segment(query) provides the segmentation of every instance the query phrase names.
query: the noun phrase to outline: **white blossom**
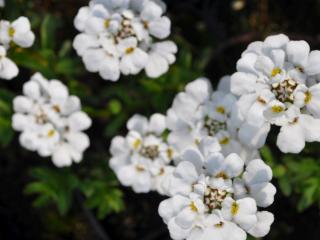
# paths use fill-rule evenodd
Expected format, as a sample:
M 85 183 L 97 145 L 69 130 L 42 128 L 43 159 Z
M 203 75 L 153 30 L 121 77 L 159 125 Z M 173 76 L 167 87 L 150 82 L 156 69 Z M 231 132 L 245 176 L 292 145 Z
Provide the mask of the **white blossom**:
M 34 44 L 35 37 L 34 33 L 31 31 L 31 27 L 29 19 L 25 17 L 20 17 L 11 23 L 9 21 L 3 20 L 0 21 L 0 43 L 8 47 L 11 42 L 12 42 L 16 44 L 21 47 L 26 48 L 30 47 Z
M 230 154 L 225 157 L 219 152 L 219 146 L 214 146 L 218 142 L 211 137 L 208 137 L 201 140 L 197 148 L 193 147 L 188 148 L 182 153 L 180 161 L 171 175 L 168 186 L 171 197 L 161 202 L 159 208 L 159 213 L 168 227 L 172 239 L 177 240 L 187 239 L 188 240 L 205 240 L 214 239 L 221 240 L 246 239 L 248 233 L 256 237 L 262 237 L 268 234 L 271 225 L 274 219 L 271 213 L 264 211 L 262 212 L 258 211 L 258 207 L 264 207 L 268 206 L 272 203 L 275 192 L 273 186 L 270 182 L 272 175 L 270 176 L 270 168 L 259 159 L 249 161 L 248 165 L 236 154 Z M 239 182 L 244 183 L 244 187 L 248 192 L 239 195 Z M 265 202 L 261 197 L 263 193 L 265 199 L 270 199 Z M 262 187 L 261 191 L 253 188 L 258 187 Z M 265 187 L 270 184 L 273 187 Z
M 168 17 L 163 16 L 166 9 L 165 5 L 162 1 L 154 0 L 124 0 L 120 1 L 92 0 L 89 5 L 80 9 L 74 21 L 74 25 L 81 33 L 76 36 L 74 40 L 73 45 L 79 56 L 81 56 L 87 70 L 91 72 L 98 72 L 103 79 L 113 81 L 117 81 L 121 75 L 135 75 L 145 69 L 147 75 L 152 78 L 158 77 L 165 73 L 169 70 L 169 66 L 175 62 L 175 55 L 177 51 L 177 46 L 171 41 L 164 41 L 170 34 L 171 23 Z
M 1 79 L 9 80 L 17 76 L 19 71 L 15 63 L 6 56 L 7 52 L 5 48 L 4 47 L 0 45 L 0 79 Z
M 40 156 L 45 157 L 51 156 L 54 164 L 58 167 L 70 166 L 74 162 L 81 162 L 83 153 L 89 146 L 90 142 L 88 137 L 83 131 L 88 129 L 91 125 L 91 120 L 86 113 L 82 112 L 79 98 L 75 96 L 70 96 L 67 88 L 64 84 L 57 80 L 47 80 L 41 74 L 37 73 L 32 76 L 31 80 L 25 83 L 23 87 L 23 95 L 15 98 L 13 102 L 15 114 L 13 115 L 12 124 L 13 128 L 21 133 L 20 138 L 20 144 L 27 149 L 31 151 L 36 151 Z
M 120 182 L 125 186 L 131 186 L 136 193 L 147 192 L 153 190 L 157 191 L 161 194 L 166 194 L 166 189 L 162 184 L 165 180 L 167 176 L 173 172 L 173 166 L 171 166 L 172 160 L 175 156 L 176 152 L 172 147 L 168 145 L 162 135 L 166 128 L 165 117 L 160 114 L 155 114 L 150 117 L 150 120 L 143 116 L 139 115 L 134 115 L 127 123 L 128 133 L 126 137 L 118 136 L 113 139 L 110 148 L 111 155 L 110 166 L 115 172 Z
M 35 38 L 34 34 L 31 30 L 30 22 L 29 22 L 28 18 L 24 17 L 20 17 L 11 23 L 5 20 L 0 20 L 0 79 L 10 80 L 14 78 L 19 74 L 19 70 L 15 63 L 7 57 L 8 50 L 13 43 L 23 48 L 27 48 L 32 46 L 34 42 Z M 1 7 L 1 1 L 0 4 Z
M 293 41 L 283 34 L 273 36 L 269 36 L 262 42 L 255 42 L 249 45 L 237 64 L 237 72 L 232 75 L 231 80 L 231 91 L 240 97 L 237 106 L 238 112 L 236 121 L 239 126 L 239 137 L 242 143 L 253 148 L 259 148 L 264 145 L 268 134 L 272 125 L 280 126 L 280 131 L 277 141 L 278 148 L 283 152 L 299 153 L 305 146 L 305 142 L 309 142 L 320 141 L 320 112 L 318 107 L 320 86 L 317 82 L 319 78 L 320 68 L 320 51 L 311 51 L 307 42 L 303 41 Z
M 216 137 L 219 141 L 222 148 L 222 152 L 225 156 L 231 153 L 236 153 L 240 155 L 245 159 L 251 159 L 258 156 L 258 152 L 253 148 L 248 148 L 239 142 L 238 132 L 237 117 L 233 115 L 239 113 L 235 110 L 237 99 L 234 95 L 228 92 L 231 78 L 227 76 L 221 79 L 218 90 L 213 92 L 211 84 L 208 79 L 202 78 L 195 80 L 187 85 L 184 92 L 179 93 L 175 98 L 171 107 L 167 112 L 167 123 L 168 127 L 171 131 L 169 135 L 169 143 L 177 148 L 180 152 L 192 145 L 196 146 L 203 137 L 210 136 Z

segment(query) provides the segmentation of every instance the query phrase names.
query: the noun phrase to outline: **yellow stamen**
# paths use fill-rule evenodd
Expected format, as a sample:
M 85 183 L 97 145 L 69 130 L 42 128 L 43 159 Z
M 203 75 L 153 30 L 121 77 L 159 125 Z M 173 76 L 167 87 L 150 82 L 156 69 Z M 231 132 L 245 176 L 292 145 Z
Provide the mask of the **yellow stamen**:
M 49 131 L 47 134 L 48 137 L 53 137 L 55 134 L 55 130 L 52 129 L 50 130 Z
M 274 77 L 278 74 L 279 74 L 283 71 L 281 69 L 277 67 L 278 68 L 274 68 L 271 73 L 271 76 Z
M 224 223 L 222 222 L 218 223 L 213 226 L 216 228 L 222 228 L 224 225 Z
M 12 38 L 13 38 L 15 33 L 15 29 L 13 27 L 9 27 L 8 32 L 9 37 Z
M 234 216 L 238 213 L 239 209 L 239 205 L 235 202 L 234 202 L 231 207 L 231 212 L 232 216 Z
M 172 148 L 168 148 L 167 151 L 167 155 L 169 159 L 172 159 L 173 157 L 173 149 Z
M 192 201 L 189 206 L 193 212 L 198 212 L 198 209 L 193 201 Z
M 126 49 L 126 54 L 128 55 L 134 52 L 134 48 L 132 47 Z
M 310 103 L 312 96 L 312 95 L 310 91 L 306 91 L 308 92 L 305 92 L 305 101 L 304 99 L 305 104 L 306 104 Z
M 225 172 L 221 172 L 217 174 L 216 177 L 216 178 L 220 178 L 227 179 L 229 178 Z
M 109 28 L 110 26 L 111 19 L 110 21 L 110 19 L 106 19 L 104 22 L 104 26 L 105 28 Z
M 137 150 L 140 146 L 142 142 L 140 139 L 136 139 L 133 144 L 134 149 Z
M 200 140 L 199 139 L 195 139 L 195 144 L 198 145 L 200 144 Z
M 228 137 L 223 138 L 221 141 L 220 139 L 220 144 L 225 145 L 229 143 L 230 141 Z
M 216 106 L 216 111 L 221 114 L 225 114 L 225 108 L 222 106 L 218 106 L 217 108 Z
M 276 113 L 280 113 L 284 111 L 284 108 L 281 106 L 274 105 L 273 107 L 272 105 L 272 112 Z
M 142 172 L 146 170 L 145 169 L 142 165 L 136 165 L 136 167 L 135 167 L 138 172 Z
M 54 108 L 52 109 L 58 113 L 62 112 L 61 111 L 60 107 L 57 105 L 55 105 L 51 108 Z

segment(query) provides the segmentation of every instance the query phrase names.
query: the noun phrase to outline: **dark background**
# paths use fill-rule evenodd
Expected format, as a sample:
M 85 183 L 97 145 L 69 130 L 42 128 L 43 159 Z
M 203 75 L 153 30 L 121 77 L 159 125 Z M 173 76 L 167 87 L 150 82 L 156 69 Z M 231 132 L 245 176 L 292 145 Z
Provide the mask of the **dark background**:
M 122 101 L 123 114 L 119 125 L 112 127 L 125 134 L 125 120 L 135 112 L 149 115 L 154 112 L 165 112 L 178 90 L 183 88 L 184 84 L 200 74 L 196 69 L 206 56 L 204 75 L 209 77 L 215 85 L 220 77 L 234 72 L 236 62 L 247 45 L 254 40 L 261 40 L 268 35 L 281 32 L 286 33 L 291 39 L 303 39 L 309 42 L 312 49 L 320 49 L 319 21 L 320 17 L 320 0 L 260 0 L 244 1 L 244 7 L 240 10 L 236 10 L 232 7 L 233 1 L 221 0 L 166 0 L 168 7 L 168 14 L 172 21 L 173 38 L 178 42 L 180 50 L 177 66 L 186 58 L 183 49 L 188 49 L 192 57 L 192 62 L 174 83 L 171 82 L 160 90 L 158 98 L 144 81 L 137 83 L 128 78 L 116 83 L 105 82 L 95 74 L 82 73 L 78 79 L 90 90 L 81 97 L 84 103 L 95 108 L 105 108 L 112 97 L 118 99 L 116 94 L 109 94 L 108 87 L 110 92 L 125 89 L 121 94 L 130 96 L 136 104 L 128 106 Z M 163 199 L 154 193 L 146 194 L 135 194 L 129 189 L 124 189 L 125 210 L 120 213 L 107 215 L 104 219 L 97 221 L 84 209 L 76 193 L 68 215 L 60 216 L 54 204 L 41 208 L 32 207 L 34 196 L 24 194 L 24 187 L 32 180 L 28 172 L 33 166 L 52 166 L 49 159 L 41 159 L 36 154 L 25 151 L 19 146 L 17 133 L 9 145 L 0 149 L 0 240 L 71 239 L 98 239 L 101 227 L 112 240 L 163 240 L 170 239 L 166 228 L 157 212 L 158 204 Z M 301 212 L 297 210 L 297 195 L 293 194 L 287 198 L 279 190 L 274 203 L 269 210 L 275 214 L 275 220 L 270 233 L 265 239 L 271 240 L 294 239 L 320 240 L 320 223 L 319 208 L 314 205 Z M 72 39 L 77 33 L 73 26 L 73 18 L 80 7 L 85 5 L 87 1 L 65 0 L 37 0 L 33 1 L 16 1 L 20 12 L 32 18 L 34 14 L 44 15 L 50 13 L 58 17 L 64 23 L 57 33 L 57 42 L 64 39 Z M 112 116 L 98 116 L 94 116 L 94 124 L 89 134 L 93 143 L 86 158 L 93 156 L 91 161 L 84 159 L 84 168 L 88 168 L 100 161 L 107 161 L 109 142 L 113 135 L 109 132 L 102 136 L 101 131 L 111 120 Z M 33 70 L 22 69 L 18 79 L 8 82 L 1 81 L 0 86 L 17 94 L 21 92 L 22 83 L 28 79 Z M 275 156 L 281 156 L 271 139 L 269 144 Z M 80 171 L 80 167 L 74 166 L 71 170 Z M 162 84 L 167 84 L 166 78 L 162 78 Z M 72 58 L 78 58 L 73 51 Z M 278 187 L 278 182 L 275 178 L 274 182 Z M 27 6 L 25 13 L 23 3 Z

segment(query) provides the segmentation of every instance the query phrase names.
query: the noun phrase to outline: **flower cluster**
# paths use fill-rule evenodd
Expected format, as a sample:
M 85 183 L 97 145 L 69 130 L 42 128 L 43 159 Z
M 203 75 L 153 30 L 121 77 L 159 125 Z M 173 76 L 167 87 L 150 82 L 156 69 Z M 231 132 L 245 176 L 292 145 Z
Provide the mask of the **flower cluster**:
M 245 162 L 236 154 L 231 154 L 225 157 L 219 152 L 215 152 L 214 141 L 207 137 L 200 141 L 198 148 L 193 147 L 185 150 L 181 156 L 181 160 L 175 169 L 169 182 L 169 188 L 171 191 L 172 197 L 162 202 L 159 207 L 159 213 L 163 219 L 168 225 L 171 237 L 175 240 L 207 240 L 211 239 L 230 240 L 245 240 L 247 236 L 246 232 L 255 237 L 262 237 L 267 234 L 274 219 L 273 214 L 266 211 L 258 211 L 258 207 L 266 207 L 273 203 L 276 189 L 270 182 L 272 178 L 272 170 L 260 159 L 251 160 L 245 167 Z
M 174 146 L 181 152 L 190 146 L 196 146 L 203 137 L 210 136 L 217 138 L 222 148 L 222 152 L 225 156 L 231 153 L 236 153 L 246 160 L 254 158 L 258 156 L 258 152 L 254 149 L 245 148 L 239 140 L 237 127 L 234 114 L 237 113 L 236 105 L 237 99 L 234 95 L 230 93 L 230 76 L 225 76 L 220 81 L 217 91 L 213 91 L 211 84 L 208 79 L 203 78 L 195 80 L 187 85 L 184 92 L 179 93 L 175 98 L 171 107 L 167 113 L 167 124 L 170 131 L 168 140 L 170 144 Z
M 164 14 L 166 7 L 162 1 L 154 0 L 91 0 L 89 5 L 80 9 L 74 21 L 75 26 L 81 33 L 76 36 L 73 45 L 79 56 L 81 56 L 87 70 L 91 72 L 99 72 L 100 76 L 104 79 L 112 81 L 117 81 L 120 77 L 121 73 L 125 75 L 137 74 L 144 68 L 148 76 L 153 78 L 158 77 L 168 71 L 169 65 L 175 62 L 175 54 L 177 51 L 177 46 L 171 41 L 161 41 L 170 35 L 171 22 Z
M 150 120 L 140 115 L 135 115 L 128 121 L 127 126 L 129 131 L 126 137 L 118 136 L 113 139 L 111 144 L 110 151 L 112 155 L 110 162 L 110 166 L 115 172 L 121 183 L 125 186 L 131 186 L 136 193 L 147 192 L 155 190 L 161 194 L 165 194 L 166 190 L 162 184 L 164 179 L 173 171 L 173 167 L 170 164 L 175 155 L 175 150 L 164 141 L 163 133 L 166 127 L 165 120 L 165 116 L 159 114 L 155 114 L 151 116 Z
M 293 41 L 282 34 L 267 37 L 263 42 L 254 42 L 249 45 L 242 55 L 241 59 L 237 62 L 237 72 L 232 75 L 231 86 L 231 91 L 241 97 L 237 103 L 238 109 L 237 119 L 239 126 L 239 137 L 242 142 L 253 148 L 259 148 L 264 145 L 272 124 L 280 127 L 280 132 L 277 138 L 277 145 L 282 152 L 300 153 L 305 146 L 305 142 L 309 142 L 320 141 L 320 85 L 318 82 L 320 71 L 320 51 L 311 51 L 307 42 L 303 41 Z
M 7 57 L 7 51 L 13 43 L 20 47 L 24 48 L 28 48 L 32 46 L 35 40 L 35 36 L 31 30 L 30 22 L 29 22 L 28 18 L 24 17 L 20 17 L 11 23 L 9 21 L 3 20 L 0 21 L 0 79 L 10 80 L 17 76 L 19 72 L 19 70 L 15 63 Z
M 22 146 L 31 151 L 36 151 L 40 156 L 45 157 L 52 156 L 53 163 L 58 167 L 70 166 L 73 162 L 80 162 L 84 151 L 88 148 L 90 143 L 87 135 L 82 132 L 90 127 L 91 123 L 91 119 L 85 113 L 81 111 L 81 104 L 79 98 L 75 96 L 70 96 L 67 87 L 58 80 L 47 80 L 41 74 L 37 73 L 32 76 L 31 80 L 25 83 L 23 87 L 23 92 L 24 96 L 17 96 L 14 100 L 14 111 L 17 112 L 13 115 L 12 124 L 14 129 L 22 132 L 19 139 Z

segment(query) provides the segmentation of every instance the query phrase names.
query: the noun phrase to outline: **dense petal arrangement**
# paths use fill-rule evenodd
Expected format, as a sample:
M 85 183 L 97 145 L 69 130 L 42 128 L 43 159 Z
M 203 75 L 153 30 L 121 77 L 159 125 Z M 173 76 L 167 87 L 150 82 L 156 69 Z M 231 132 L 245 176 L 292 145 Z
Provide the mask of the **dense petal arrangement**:
M 162 135 L 166 127 L 165 120 L 165 116 L 159 114 L 155 114 L 150 117 L 150 120 L 143 116 L 139 115 L 134 115 L 127 123 L 127 127 L 129 131 L 126 137 L 118 136 L 113 139 L 111 144 L 110 151 L 112 155 L 110 162 L 110 166 L 115 172 L 118 178 L 123 185 L 132 187 L 135 192 L 140 193 L 155 190 L 164 195 L 166 191 L 163 186 L 163 183 L 167 176 L 173 171 L 173 167 L 169 165 L 175 156 L 175 150 L 166 143 Z
M 15 114 L 13 116 L 12 122 L 13 128 L 21 133 L 19 140 L 21 145 L 25 148 L 31 151 L 36 151 L 40 156 L 45 157 L 51 156 L 54 164 L 58 167 L 70 166 L 74 162 L 79 163 L 82 159 L 83 153 L 89 146 L 90 142 L 88 136 L 82 132 L 91 126 L 91 120 L 85 112 L 81 111 L 81 106 L 80 99 L 75 96 L 70 96 L 67 87 L 61 82 L 57 80 L 47 80 L 41 74 L 37 73 L 32 76 L 31 80 L 25 83 L 23 87 L 23 96 L 17 96 L 13 102 Z
M 237 120 L 239 127 L 239 137 L 242 142 L 252 148 L 259 148 L 264 145 L 268 134 L 272 125 L 280 127 L 280 132 L 277 139 L 277 145 L 282 152 L 299 153 L 305 146 L 305 142 L 309 142 L 320 141 L 320 114 L 319 105 L 320 97 L 319 93 L 320 85 L 318 82 L 320 71 L 320 51 L 311 51 L 307 42 L 303 41 L 291 41 L 286 35 L 281 34 L 267 37 L 263 42 L 254 42 L 249 45 L 242 55 L 241 59 L 237 62 L 237 72 L 232 75 L 231 82 L 231 91 L 240 97 L 237 106 L 238 111 Z
M 269 231 L 274 218 L 272 213 L 265 211 L 259 211 L 258 207 L 266 207 L 272 204 L 277 189 L 269 182 L 272 178 L 272 170 L 262 160 L 258 159 L 252 160 L 245 167 L 245 162 L 236 154 L 231 154 L 225 157 L 219 152 L 216 152 L 212 146 L 212 140 L 207 138 L 200 141 L 198 149 L 193 147 L 185 150 L 181 156 L 181 160 L 173 173 L 168 185 L 173 195 L 168 199 L 160 203 L 159 210 L 159 214 L 168 226 L 171 237 L 175 240 L 180 240 L 184 239 L 193 240 L 203 240 L 216 239 L 218 240 L 233 239 L 245 240 L 248 233 L 255 237 L 264 237 Z
M 98 72 L 103 79 L 113 81 L 117 81 L 121 74 L 128 75 L 133 75 L 137 74 L 144 69 L 149 77 L 155 78 L 167 72 L 170 65 L 175 62 L 175 54 L 178 48 L 174 42 L 165 40 L 170 34 L 171 23 L 169 18 L 163 15 L 166 9 L 165 5 L 162 1 L 152 0 L 122 0 L 118 1 L 108 0 L 91 0 L 89 5 L 80 9 L 74 21 L 75 26 L 81 33 L 77 35 L 74 40 L 73 45 L 79 56 L 81 56 L 87 70 L 91 72 Z
M 9 21 L 3 20 L 0 21 L 0 79 L 10 80 L 18 75 L 19 70 L 14 62 L 7 58 L 7 51 L 13 43 L 20 47 L 24 48 L 28 48 L 32 46 L 34 42 L 35 38 L 34 34 L 31 30 L 31 26 L 28 18 L 24 17 L 20 17 L 11 23 Z
M 168 127 L 171 131 L 168 138 L 169 143 L 181 152 L 186 148 L 193 145 L 196 146 L 203 137 L 212 136 L 218 139 L 222 147 L 222 152 L 225 156 L 231 153 L 236 153 L 240 155 L 245 159 L 252 159 L 259 155 L 255 149 L 250 149 L 241 144 L 238 137 L 237 121 L 233 121 L 238 118 L 233 116 L 237 112 L 236 107 L 237 98 L 229 91 L 230 77 L 224 76 L 220 81 L 217 91 L 213 91 L 211 84 L 208 79 L 202 78 L 195 80 L 187 85 L 184 92 L 179 93 L 174 100 L 172 106 L 167 113 L 167 123 Z

